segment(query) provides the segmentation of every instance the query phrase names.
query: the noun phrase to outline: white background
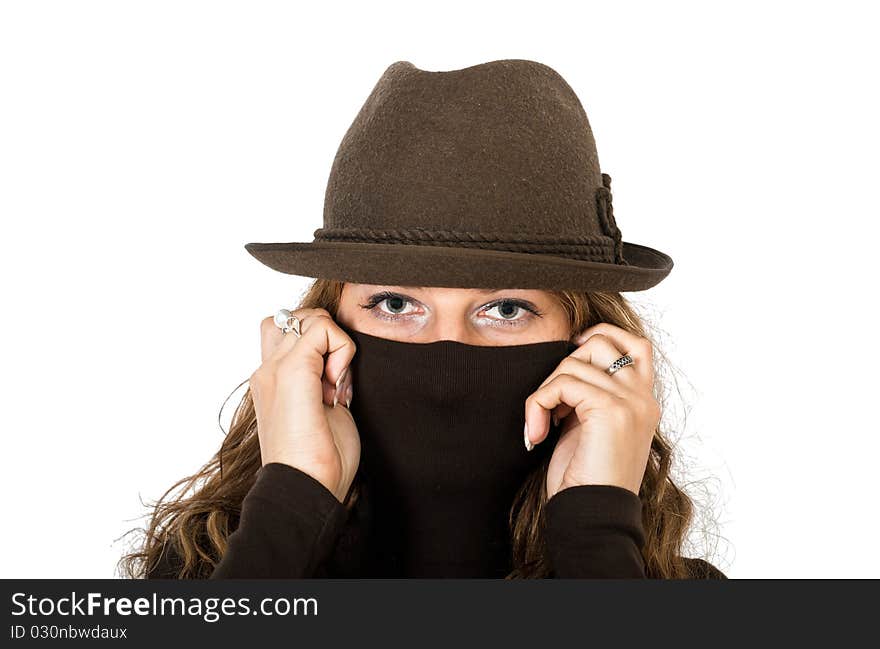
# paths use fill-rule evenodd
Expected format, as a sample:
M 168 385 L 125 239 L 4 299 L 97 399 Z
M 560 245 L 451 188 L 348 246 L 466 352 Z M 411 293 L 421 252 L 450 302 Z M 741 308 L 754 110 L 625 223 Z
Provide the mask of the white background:
M 226 396 L 259 365 L 259 320 L 297 299 L 309 279 L 276 273 L 256 262 L 242 247 L 248 241 L 310 241 L 321 220 L 326 179 L 339 141 L 386 66 L 403 59 L 427 70 L 451 70 L 501 58 L 529 58 L 552 66 L 571 84 L 590 116 L 603 170 L 613 177 L 615 213 L 626 240 L 662 249 L 676 261 L 672 274 L 653 290 L 627 294 L 660 331 L 662 347 L 681 373 L 680 449 L 695 496 L 708 504 L 717 525 L 695 539 L 708 541 L 713 561 L 731 577 L 880 577 L 875 555 L 878 529 L 875 473 L 878 455 L 876 310 L 878 125 L 876 24 L 858 3 L 756 3 L 496 2 L 390 3 L 150 2 L 4 2 L 0 8 L 0 213 L 3 228 L 2 453 L 3 522 L 1 577 L 114 577 L 125 531 L 142 524 L 142 505 L 203 464 L 220 447 L 219 409 Z M 243 387 L 223 411 L 225 428 Z

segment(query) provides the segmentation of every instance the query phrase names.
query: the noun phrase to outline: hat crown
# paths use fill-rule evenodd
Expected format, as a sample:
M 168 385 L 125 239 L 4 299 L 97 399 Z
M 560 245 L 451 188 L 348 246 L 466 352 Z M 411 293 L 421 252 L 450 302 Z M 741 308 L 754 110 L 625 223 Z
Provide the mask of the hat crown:
M 451 71 L 425 71 L 406 61 L 395 62 L 385 70 L 342 139 L 331 168 L 324 200 L 323 227 L 315 231 L 315 240 L 474 246 L 516 251 L 543 252 L 580 259 L 623 264 L 621 235 L 611 211 L 610 176 L 601 172 L 594 138 L 585 110 L 569 84 L 548 65 L 524 59 L 502 59 Z

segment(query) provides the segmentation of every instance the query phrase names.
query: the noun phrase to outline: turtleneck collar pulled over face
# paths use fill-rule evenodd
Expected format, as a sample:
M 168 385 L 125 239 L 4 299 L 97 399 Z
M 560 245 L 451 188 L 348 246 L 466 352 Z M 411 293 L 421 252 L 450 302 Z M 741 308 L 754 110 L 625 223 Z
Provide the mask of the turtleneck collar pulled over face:
M 512 569 L 508 517 L 514 497 L 528 475 L 551 456 L 559 431 L 552 424 L 549 437 L 529 452 L 523 442 L 525 400 L 578 345 L 565 340 L 503 346 L 477 346 L 449 340 L 421 343 L 398 341 L 374 336 L 340 325 L 358 346 L 351 364 L 353 395 L 351 409 L 361 440 L 360 479 L 368 529 L 364 554 L 367 572 L 376 577 L 440 578 L 502 578 Z

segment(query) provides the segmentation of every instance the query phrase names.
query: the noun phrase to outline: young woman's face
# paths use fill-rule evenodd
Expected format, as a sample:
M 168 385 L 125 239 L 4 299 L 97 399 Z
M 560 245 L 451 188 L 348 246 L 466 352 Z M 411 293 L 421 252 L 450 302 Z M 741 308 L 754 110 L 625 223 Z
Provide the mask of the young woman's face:
M 569 323 L 565 312 L 549 292 L 529 289 L 476 289 L 398 286 L 345 283 L 336 319 L 356 331 L 388 339 L 420 343 L 451 340 L 473 345 L 499 346 L 569 339 Z

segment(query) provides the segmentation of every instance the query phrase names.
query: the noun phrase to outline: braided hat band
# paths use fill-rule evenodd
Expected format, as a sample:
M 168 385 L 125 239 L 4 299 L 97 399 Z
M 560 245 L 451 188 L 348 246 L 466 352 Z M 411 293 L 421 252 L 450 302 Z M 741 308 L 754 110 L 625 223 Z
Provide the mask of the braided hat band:
M 481 232 L 422 229 L 318 228 L 313 232 L 314 241 L 339 241 L 373 243 L 394 243 L 412 245 L 454 246 L 526 253 L 537 253 L 588 261 L 629 265 L 623 257 L 623 244 L 620 231 L 613 218 L 610 187 L 611 177 L 603 172 L 603 187 L 597 189 L 597 209 L 605 235 L 562 236 L 551 234 L 515 232 Z

